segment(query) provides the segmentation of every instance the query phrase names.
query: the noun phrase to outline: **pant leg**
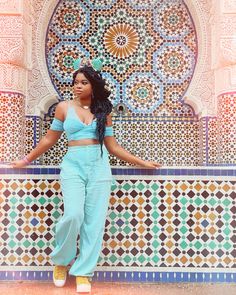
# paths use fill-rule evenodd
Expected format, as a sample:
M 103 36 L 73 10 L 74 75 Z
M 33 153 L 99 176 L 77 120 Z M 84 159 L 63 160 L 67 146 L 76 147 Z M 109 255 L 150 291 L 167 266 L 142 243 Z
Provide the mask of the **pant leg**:
M 98 260 L 102 245 L 105 222 L 109 199 L 110 193 L 111 181 L 106 181 L 104 182 L 96 183 L 88 188 L 86 197 L 85 206 L 85 215 L 84 220 L 81 227 L 80 234 L 80 254 L 72 266 L 70 270 L 70 274 L 76 276 L 92 276 Z
M 88 181 L 86 188 L 84 220 L 81 226 L 80 235 L 80 254 L 72 266 L 69 273 L 75 276 L 92 276 L 98 260 L 102 246 L 105 224 L 111 189 L 112 178 L 111 175 L 111 171 L 108 159 L 108 156 L 105 152 L 104 158 L 98 160 L 92 165 L 93 169 Z
M 75 258 L 77 250 L 77 239 L 84 216 L 85 188 L 85 182 L 81 174 L 81 170 L 78 166 L 76 162 L 71 161 L 70 157 L 65 157 L 62 163 L 61 168 L 61 172 L 60 176 L 62 193 L 63 197 L 64 207 L 64 212 L 63 216 L 57 224 L 55 234 L 55 242 L 56 246 L 50 256 L 54 264 L 59 265 L 67 265 Z

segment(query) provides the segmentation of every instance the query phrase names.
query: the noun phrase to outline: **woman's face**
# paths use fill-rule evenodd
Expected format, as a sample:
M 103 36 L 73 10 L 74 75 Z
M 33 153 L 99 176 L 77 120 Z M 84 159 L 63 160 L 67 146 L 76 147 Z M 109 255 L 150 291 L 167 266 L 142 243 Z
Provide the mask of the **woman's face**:
M 74 83 L 73 88 L 74 95 L 80 99 L 90 99 L 92 95 L 92 86 L 88 79 L 85 77 L 83 73 L 78 73 L 76 76 Z

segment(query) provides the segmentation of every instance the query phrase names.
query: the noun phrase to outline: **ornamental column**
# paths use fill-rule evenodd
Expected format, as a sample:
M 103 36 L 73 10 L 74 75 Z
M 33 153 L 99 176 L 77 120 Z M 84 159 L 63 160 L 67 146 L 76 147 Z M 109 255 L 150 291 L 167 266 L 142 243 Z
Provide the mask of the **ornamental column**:
M 24 134 L 25 126 L 25 104 L 27 85 L 27 76 L 30 65 L 30 56 L 32 39 L 31 36 L 31 27 L 28 25 L 29 19 L 26 18 L 31 14 L 29 12 L 31 1 L 15 0 L 0 0 L 0 162 L 10 161 L 22 157 L 24 153 L 25 138 Z
M 236 152 L 235 154 L 236 146 L 236 32 L 236 0 L 220 0 L 215 7 L 215 18 L 217 21 L 212 27 L 213 36 L 214 36 L 212 48 L 213 52 L 213 66 L 215 74 L 215 88 L 217 107 L 217 143 L 218 147 L 217 152 L 217 159 L 218 164 L 236 164 Z

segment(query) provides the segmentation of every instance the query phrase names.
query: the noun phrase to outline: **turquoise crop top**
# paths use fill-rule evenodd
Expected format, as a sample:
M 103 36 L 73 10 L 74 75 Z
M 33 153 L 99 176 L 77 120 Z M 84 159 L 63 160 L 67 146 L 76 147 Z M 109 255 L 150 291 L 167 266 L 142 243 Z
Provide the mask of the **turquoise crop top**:
M 74 140 L 87 139 L 97 139 L 96 132 L 96 119 L 95 119 L 89 124 L 88 125 L 82 122 L 78 116 L 73 106 L 72 107 L 69 102 L 69 104 L 66 118 L 64 122 L 56 118 L 54 118 L 52 123 L 50 127 L 50 130 L 61 131 L 65 131 L 68 141 Z M 106 126 L 105 133 L 104 137 L 105 136 L 113 136 L 113 130 L 112 126 Z

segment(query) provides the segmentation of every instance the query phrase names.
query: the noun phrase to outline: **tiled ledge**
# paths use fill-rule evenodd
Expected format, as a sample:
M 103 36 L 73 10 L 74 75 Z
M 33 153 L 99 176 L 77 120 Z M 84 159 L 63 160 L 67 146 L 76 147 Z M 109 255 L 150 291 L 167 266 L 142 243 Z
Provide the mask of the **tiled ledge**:
M 163 167 L 159 169 L 150 169 L 135 167 L 131 167 L 117 166 L 112 168 L 112 173 L 115 177 L 115 175 L 146 175 L 153 176 L 157 175 L 166 176 L 236 176 L 236 166 L 209 166 L 187 167 Z M 23 175 L 31 174 L 36 175 L 34 174 L 41 175 L 58 175 L 60 172 L 60 168 L 57 166 L 44 166 L 36 165 L 28 166 L 25 168 L 15 169 L 9 168 L 5 166 L 0 164 L 0 174 L 4 175 L 5 174 L 18 175 L 25 174 Z

